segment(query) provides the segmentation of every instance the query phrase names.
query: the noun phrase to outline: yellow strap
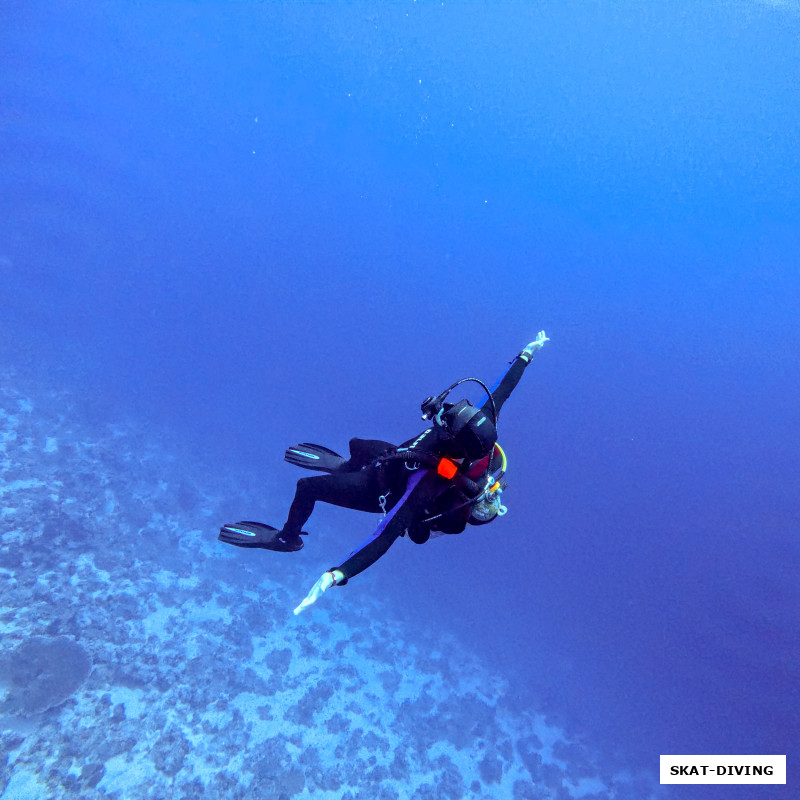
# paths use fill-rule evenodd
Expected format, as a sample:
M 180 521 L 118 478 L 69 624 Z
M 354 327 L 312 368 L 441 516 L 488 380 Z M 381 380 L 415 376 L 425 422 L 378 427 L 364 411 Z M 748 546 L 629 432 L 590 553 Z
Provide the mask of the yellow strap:
M 507 469 L 507 458 L 505 453 L 502 447 L 497 443 L 495 443 L 495 447 L 499 450 L 502 460 L 502 470 L 504 473 Z

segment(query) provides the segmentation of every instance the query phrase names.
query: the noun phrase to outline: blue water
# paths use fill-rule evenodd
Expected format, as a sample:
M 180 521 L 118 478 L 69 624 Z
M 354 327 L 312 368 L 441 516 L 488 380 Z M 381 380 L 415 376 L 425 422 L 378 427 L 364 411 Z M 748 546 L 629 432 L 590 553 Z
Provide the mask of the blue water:
M 351 435 L 403 441 L 421 430 L 418 402 L 467 374 L 492 382 L 540 328 L 553 339 L 536 358 L 502 414 L 499 438 L 509 454 L 508 517 L 493 526 L 417 549 L 403 541 L 358 580 L 426 628 L 454 631 L 511 681 L 520 703 L 543 708 L 618 765 L 655 771 L 660 753 L 789 753 L 789 785 L 797 780 L 798 696 L 800 345 L 800 101 L 800 8 L 795 2 L 621 3 L 408 3 L 4 3 L 0 11 L 0 352 L 21 373 L 35 367 L 78 392 L 99 420 L 130 416 L 174 435 L 195 458 L 222 472 L 245 466 L 265 480 L 279 470 L 285 497 L 265 521 L 282 523 L 297 475 L 280 463 L 283 447 L 301 439 L 344 449 Z M 357 541 L 373 524 L 357 513 L 319 509 L 317 528 L 352 526 Z M 677 787 L 674 797 L 730 797 L 709 787 Z M 790 797 L 793 789 L 777 786 L 746 789 L 748 797 Z M 297 557 L 316 563 L 313 542 Z M 330 602 L 353 602 L 342 589 Z

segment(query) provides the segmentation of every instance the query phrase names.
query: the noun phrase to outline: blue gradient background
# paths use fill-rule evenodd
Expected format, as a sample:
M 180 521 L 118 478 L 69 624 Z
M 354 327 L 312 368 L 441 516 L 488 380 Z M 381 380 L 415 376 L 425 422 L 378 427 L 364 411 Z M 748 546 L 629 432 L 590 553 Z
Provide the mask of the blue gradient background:
M 509 677 L 523 704 L 544 708 L 618 763 L 656 770 L 660 753 L 789 753 L 789 783 L 797 783 L 800 478 L 800 162 L 800 9 L 796 3 L 725 2 L 369 3 L 25 3 L 15 0 L 0 5 L 0 354 L 21 369 L 45 367 L 54 381 L 80 388 L 99 420 L 131 415 L 176 436 L 217 471 L 246 460 L 267 482 L 279 474 L 284 505 L 263 509 L 267 522 L 283 521 L 297 474 L 280 462 L 284 446 L 300 439 L 343 449 L 352 434 L 401 441 L 419 431 L 419 400 L 469 373 L 491 381 L 541 327 L 552 337 L 505 408 L 500 433 L 510 459 L 509 515 L 500 525 L 418 549 L 403 542 L 331 602 L 356 603 L 363 594 L 380 593 L 424 624 L 468 636 L 493 668 Z M 327 552 L 341 554 L 372 524 L 353 512 L 318 509 L 314 541 L 299 557 L 325 568 Z M 731 797 L 731 789 L 678 787 L 675 797 Z M 790 797 L 788 786 L 746 789 L 748 797 Z

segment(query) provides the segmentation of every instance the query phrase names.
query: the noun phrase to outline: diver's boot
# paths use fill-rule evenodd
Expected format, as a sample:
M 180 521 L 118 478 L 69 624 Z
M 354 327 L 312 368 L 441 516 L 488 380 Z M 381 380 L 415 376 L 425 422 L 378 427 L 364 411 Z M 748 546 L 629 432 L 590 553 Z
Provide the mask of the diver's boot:
M 289 530 L 288 531 L 285 526 L 279 531 L 274 536 L 276 543 L 280 543 L 280 549 L 287 552 L 291 552 L 299 550 L 303 548 L 304 544 L 300 536 L 308 534 L 304 531 L 299 533 Z

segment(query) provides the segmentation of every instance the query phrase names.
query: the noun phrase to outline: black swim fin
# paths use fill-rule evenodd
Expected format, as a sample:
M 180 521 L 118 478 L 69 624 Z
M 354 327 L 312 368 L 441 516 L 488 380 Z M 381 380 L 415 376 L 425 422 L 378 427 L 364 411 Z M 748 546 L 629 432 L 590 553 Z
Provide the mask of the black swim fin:
M 287 449 L 284 457 L 287 462 L 306 469 L 325 472 L 334 472 L 347 460 L 335 452 L 323 446 L 307 443 L 301 443 Z
M 302 549 L 304 545 L 300 536 L 282 538 L 279 530 L 266 524 L 250 521 L 239 521 L 241 522 L 227 524 L 221 527 L 218 537 L 219 541 L 240 547 L 264 549 L 283 552 L 292 552 Z M 300 532 L 305 535 L 306 531 Z

